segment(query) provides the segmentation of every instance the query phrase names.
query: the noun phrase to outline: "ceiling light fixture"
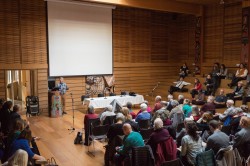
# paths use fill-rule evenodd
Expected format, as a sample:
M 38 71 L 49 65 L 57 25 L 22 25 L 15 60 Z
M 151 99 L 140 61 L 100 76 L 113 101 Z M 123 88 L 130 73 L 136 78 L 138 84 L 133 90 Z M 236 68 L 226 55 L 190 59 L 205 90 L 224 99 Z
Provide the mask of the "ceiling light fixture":
M 222 5 L 225 4 L 224 0 L 220 0 L 220 4 Z

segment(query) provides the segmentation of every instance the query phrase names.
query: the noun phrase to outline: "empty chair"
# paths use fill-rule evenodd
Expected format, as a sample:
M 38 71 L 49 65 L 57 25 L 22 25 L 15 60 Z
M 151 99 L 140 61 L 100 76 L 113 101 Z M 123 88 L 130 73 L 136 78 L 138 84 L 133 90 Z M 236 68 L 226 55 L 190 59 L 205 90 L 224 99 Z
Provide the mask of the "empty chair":
M 140 134 L 141 134 L 144 141 L 144 142 L 148 142 L 146 141 L 151 137 L 149 136 L 153 133 L 154 129 L 155 128 L 151 128 L 147 129 L 142 129 L 140 130 Z
M 140 120 L 138 123 L 139 128 L 142 129 L 146 129 L 150 128 L 150 120 Z
M 116 115 L 112 115 L 114 116 L 106 116 L 106 117 L 103 122 L 103 125 L 111 125 L 115 123 L 115 121 Z
M 179 158 L 178 159 L 169 161 L 167 161 L 161 164 L 161 166 L 184 166 Z

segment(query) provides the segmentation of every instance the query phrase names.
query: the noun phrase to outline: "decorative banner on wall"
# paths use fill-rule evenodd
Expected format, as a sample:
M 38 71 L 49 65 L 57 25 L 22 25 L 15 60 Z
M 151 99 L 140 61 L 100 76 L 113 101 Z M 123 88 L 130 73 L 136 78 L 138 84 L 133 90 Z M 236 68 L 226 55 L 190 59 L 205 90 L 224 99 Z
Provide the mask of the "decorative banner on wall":
M 109 76 L 86 76 L 86 94 L 93 95 L 99 94 L 103 94 L 105 89 L 106 89 L 107 92 L 114 92 L 114 90 L 115 80 L 113 75 Z
M 200 62 L 201 50 L 201 17 L 197 17 L 196 19 L 195 34 L 195 58 L 194 62 L 196 66 L 200 66 Z
M 242 45 L 241 58 L 241 62 L 248 64 L 249 58 L 248 59 L 249 55 L 249 18 L 250 8 L 243 8 L 242 15 L 242 41 L 241 39 Z

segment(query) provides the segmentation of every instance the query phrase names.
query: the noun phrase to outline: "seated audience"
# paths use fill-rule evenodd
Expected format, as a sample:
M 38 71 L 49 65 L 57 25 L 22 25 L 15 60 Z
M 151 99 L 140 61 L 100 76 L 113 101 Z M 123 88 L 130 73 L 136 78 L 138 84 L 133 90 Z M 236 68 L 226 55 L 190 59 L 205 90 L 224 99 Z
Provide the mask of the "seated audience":
M 180 77 L 186 78 L 184 77 L 188 76 L 189 69 L 188 68 L 185 62 L 181 67 L 180 70 L 180 74 L 179 72 Z
M 193 100 L 192 99 L 192 104 L 199 105 L 204 105 L 205 103 L 204 98 L 205 96 L 202 90 L 202 89 L 198 91 L 197 97 Z
M 209 130 L 209 126 L 208 124 L 213 118 L 213 114 L 210 112 L 206 112 L 202 114 L 200 119 L 195 123 L 197 123 L 197 127 L 198 127 L 201 132 L 202 130 L 202 133 L 207 130 L 207 131 Z
M 212 79 L 210 74 L 208 74 L 206 78 L 206 80 L 204 84 L 205 84 L 206 88 L 206 95 L 212 95 L 216 92 L 213 91 L 214 89 L 215 84 L 213 79 Z
M 2 132 L 6 135 L 9 133 L 9 129 L 10 117 L 11 111 L 12 113 L 11 109 L 13 105 L 11 101 L 6 101 L 3 106 L 1 112 L 0 121 L 1 119 L 0 123 L 1 121 L 1 128 Z
M 131 102 L 127 102 L 127 104 L 126 105 L 129 110 L 130 113 L 132 117 L 132 119 L 135 119 L 136 115 L 133 111 L 132 108 L 133 104 Z
M 177 149 L 176 144 L 172 137 L 170 135 L 168 131 L 168 130 L 163 128 L 163 122 L 160 118 L 156 118 L 154 122 L 154 131 L 150 136 L 149 141 L 148 139 L 147 145 L 150 145 L 154 154 L 156 160 L 161 160 L 159 156 L 166 156 L 166 154 L 162 154 L 166 151 L 168 152 L 167 157 L 168 157 L 167 160 L 165 157 L 165 161 L 175 160 L 176 158 Z M 160 147 L 159 143 L 161 143 L 168 140 L 169 141 L 165 144 L 165 147 Z M 158 148 L 164 149 L 166 150 L 159 150 L 157 151 Z
M 122 129 L 124 121 L 125 121 L 124 116 L 122 113 L 120 116 L 116 116 L 116 123 L 115 123 L 111 125 L 110 126 L 108 132 L 107 131 L 108 144 L 110 144 L 117 135 L 123 135 L 123 131 Z
M 185 99 L 183 104 L 183 108 L 182 109 L 184 114 L 184 118 L 190 117 L 190 116 L 192 112 L 191 104 L 189 100 L 190 99 Z
M 195 65 L 194 69 L 193 76 L 198 75 L 200 75 L 200 67 L 196 65 Z
M 192 113 L 190 117 L 190 120 L 192 120 L 196 122 L 197 121 L 201 118 L 200 112 L 199 111 L 199 107 L 195 105 L 194 105 L 190 108 L 192 108 L 192 112 L 190 113 Z
M 240 80 L 237 84 L 237 85 L 234 89 L 232 93 L 229 93 L 225 95 L 230 99 L 235 100 L 233 101 L 237 100 L 241 100 L 244 92 L 243 82 L 241 81 Z
M 177 113 L 183 113 L 182 108 L 181 110 L 179 106 L 178 108 L 178 103 L 179 105 L 178 101 L 174 100 L 172 102 L 172 106 L 173 106 L 172 110 L 169 115 L 169 118 L 172 119 L 174 114 Z
M 116 148 L 117 152 L 117 154 L 115 156 L 115 160 L 116 166 L 121 166 L 123 161 L 127 156 L 128 158 L 129 152 L 132 148 L 133 147 L 137 147 L 144 146 L 144 142 L 142 136 L 141 137 L 140 133 L 132 131 L 132 128 L 130 124 L 125 123 L 123 126 L 123 132 L 125 136 L 123 140 L 123 146 L 118 147 Z
M 180 94 L 179 96 L 178 94 L 178 102 L 179 104 L 183 104 L 184 100 L 184 96 Z
M 161 96 L 156 96 L 155 100 L 155 104 L 153 109 L 151 113 L 153 114 L 158 110 L 161 108 L 161 103 L 160 105 L 161 100 Z
M 173 95 L 170 94 L 166 97 L 168 98 L 168 103 L 167 110 L 171 111 L 173 107 L 172 104 L 173 99 Z
M 133 131 L 138 131 L 139 129 L 138 130 L 138 125 L 134 120 L 133 122 L 132 117 L 127 107 L 123 107 L 122 110 L 121 109 L 123 116 L 124 114 L 125 119 L 125 123 L 129 123 L 132 127 Z
M 112 116 L 117 115 L 111 110 L 113 110 L 113 106 L 112 105 L 108 105 L 105 109 L 105 111 L 101 114 L 100 119 L 100 120 L 102 124 L 107 116 Z
M 89 133 L 89 127 L 91 127 L 87 125 L 89 125 L 89 121 L 90 119 L 94 119 L 98 118 L 98 115 L 96 114 L 95 113 L 94 107 L 90 105 L 89 106 L 87 112 L 87 113 L 84 117 L 84 121 L 85 137 L 85 141 L 84 145 L 88 145 L 87 146 L 89 145 L 88 139 Z
M 224 95 L 224 91 L 225 90 L 221 89 L 220 90 L 219 96 L 218 94 L 215 98 L 214 105 L 215 103 L 215 108 L 225 108 L 226 106 L 227 97 Z
M 227 71 L 228 71 L 224 64 L 221 64 L 220 66 L 220 70 L 219 75 L 220 79 L 225 79 L 227 75 Z
M 190 93 L 192 97 L 193 101 L 195 99 L 195 95 L 197 95 L 199 90 L 203 89 L 202 88 L 202 85 L 197 77 L 196 79 L 195 77 L 195 82 L 194 87 L 191 91 Z
M 179 81 L 173 83 L 176 84 L 175 86 L 171 85 L 169 91 L 170 94 L 173 94 L 173 92 L 180 91 L 185 87 L 183 86 L 190 85 L 190 83 L 184 81 L 183 77 L 180 77 Z
M 215 155 L 216 155 L 218 151 L 222 148 L 225 148 L 229 146 L 229 136 L 227 135 L 223 132 L 221 132 L 220 128 L 220 124 L 219 122 L 215 120 L 211 120 L 209 123 L 209 126 L 210 130 L 213 134 L 208 137 L 207 141 L 206 150 L 210 150 L 211 149 L 213 150 Z
M 196 158 L 197 154 L 202 152 L 202 141 L 200 137 L 197 133 L 197 129 L 198 129 L 195 123 L 196 122 L 188 122 L 185 127 L 187 132 L 187 136 L 186 134 L 182 139 L 181 144 L 181 159 L 184 165 L 187 166 L 195 165 L 196 163 Z
M 140 105 L 140 107 L 142 111 L 136 118 L 135 121 L 138 122 L 141 120 L 150 120 L 151 116 L 150 113 L 147 112 L 147 105 L 143 103 L 143 104 Z
M 33 152 L 30 147 L 30 143 L 32 138 L 31 136 L 31 132 L 29 128 L 28 130 L 27 128 L 23 130 L 20 134 L 19 138 L 15 140 L 11 146 L 10 151 L 10 156 L 12 156 L 17 150 L 21 149 L 27 152 L 28 153 L 28 157 L 31 159 L 40 160 L 45 160 L 45 158 L 44 157 L 34 153 Z
M 213 84 L 213 88 L 211 88 L 212 92 L 212 94 L 207 94 L 210 95 L 214 95 L 217 89 L 220 85 L 220 79 L 219 74 L 220 70 L 219 63 L 214 63 L 213 70 L 211 72 L 211 76 Z
M 148 103 L 149 102 L 145 100 L 143 103 L 145 103 L 147 106 L 147 112 L 150 113 L 151 113 L 151 108 Z M 142 112 L 141 108 L 137 113 L 137 115 L 135 116 L 137 116 Z
M 234 101 L 229 99 L 228 101 L 227 99 L 226 106 L 227 104 L 227 109 L 225 110 L 223 114 L 217 114 L 219 115 L 219 119 L 223 121 L 229 116 L 231 116 L 235 115 L 235 112 Z
M 236 86 L 239 81 L 244 80 L 246 79 L 248 72 L 248 70 L 247 70 L 245 65 L 242 63 L 239 65 L 239 69 L 237 70 L 235 75 L 232 80 L 230 84 L 227 85 L 231 88 L 234 86 Z
M 242 157 L 247 158 L 250 154 L 250 149 L 249 151 L 250 143 L 250 118 L 246 117 L 242 117 L 240 121 L 240 125 L 242 129 L 238 132 L 235 135 L 235 137 L 233 141 L 233 147 L 238 149 L 239 152 Z
M 250 100 L 250 82 L 247 82 L 247 84 L 244 91 L 245 92 L 243 96 L 242 97 L 242 103 L 243 105 L 247 105 L 247 101 L 248 103 Z
M 202 112 L 208 112 L 209 111 L 213 114 L 215 114 L 215 110 L 214 97 L 212 96 L 208 96 L 207 101 L 207 103 L 202 106 L 200 110 Z
M 250 115 L 249 110 L 247 105 L 242 105 L 239 107 L 243 110 L 243 114 L 248 117 L 250 118 Z
M 3 166 L 27 166 L 28 164 L 28 153 L 25 151 L 21 149 L 20 149 L 16 151 L 6 162 L 1 165 Z
M 236 107 L 235 110 L 236 115 L 233 116 L 230 122 L 231 130 L 231 134 L 234 135 L 239 131 L 240 131 L 241 127 L 239 125 L 241 117 L 244 116 L 244 112 L 243 111 L 240 107 Z
M 20 113 L 21 111 L 21 106 L 19 105 L 14 105 L 13 110 L 10 114 L 9 127 L 9 131 L 12 131 L 13 130 L 13 126 L 15 122 L 17 119 L 21 119 Z
M 164 125 L 171 125 L 171 123 L 169 119 L 169 113 L 170 113 L 168 109 L 167 111 L 168 102 L 164 101 L 161 101 L 162 107 L 162 108 L 156 111 L 152 119 L 150 120 L 153 122 L 156 120 L 154 119 L 161 118 L 162 122 L 163 120 Z

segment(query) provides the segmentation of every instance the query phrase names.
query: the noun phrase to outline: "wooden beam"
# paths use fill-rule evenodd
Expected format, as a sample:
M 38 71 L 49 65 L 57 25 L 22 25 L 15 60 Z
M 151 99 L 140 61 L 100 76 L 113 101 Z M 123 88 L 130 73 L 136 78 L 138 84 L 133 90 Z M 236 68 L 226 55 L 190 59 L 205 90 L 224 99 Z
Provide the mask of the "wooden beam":
M 0 64 L 0 69 L 11 70 L 23 70 L 21 69 L 25 70 L 26 68 L 26 70 L 31 69 L 46 69 L 48 68 L 48 64 Z
M 242 8 L 250 7 L 250 0 L 244 0 L 246 1 L 242 1 Z
M 201 16 L 202 14 L 202 5 L 179 2 L 171 0 L 127 0 L 74 0 L 80 2 L 81 1 L 98 3 L 102 3 L 107 4 L 124 6 L 131 7 L 147 9 L 154 10 L 162 11 L 179 13 L 190 14 L 198 16 Z

